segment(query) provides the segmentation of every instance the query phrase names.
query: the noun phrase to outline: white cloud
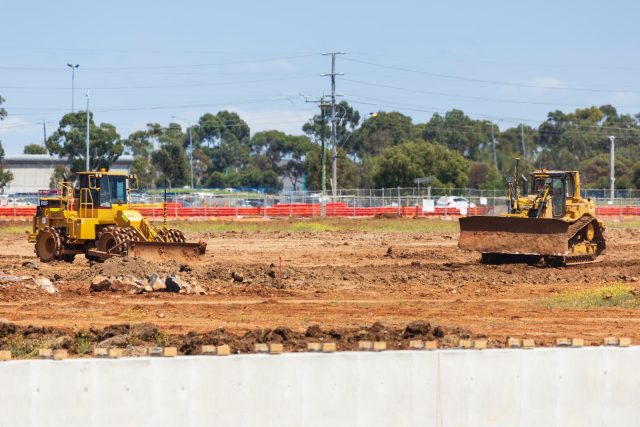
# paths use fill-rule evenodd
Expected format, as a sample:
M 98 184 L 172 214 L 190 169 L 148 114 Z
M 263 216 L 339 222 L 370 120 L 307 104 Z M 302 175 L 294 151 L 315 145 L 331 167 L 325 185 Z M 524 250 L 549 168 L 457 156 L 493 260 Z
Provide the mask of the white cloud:
M 535 77 L 529 81 L 528 84 L 538 89 L 546 89 L 550 88 L 555 89 L 562 89 L 567 88 L 571 85 L 569 83 L 555 77 Z
M 0 121 L 0 139 L 7 154 L 9 155 L 22 153 L 24 146 L 31 143 L 42 143 L 42 121 L 27 120 L 17 117 L 8 116 L 2 121 Z
M 42 122 L 30 121 L 17 117 L 8 116 L 4 120 L 0 121 L 0 134 L 5 134 L 9 133 L 14 134 L 31 134 L 33 131 L 33 127 L 42 126 Z
M 621 91 L 614 91 L 610 97 L 608 97 L 606 102 L 616 107 L 626 108 L 635 108 L 635 104 L 639 103 L 639 98 L 637 93 Z
M 510 86 L 503 87 L 502 92 L 506 94 L 516 95 L 531 94 L 548 94 L 556 91 L 559 89 L 567 89 L 572 87 L 573 83 L 556 77 L 548 76 L 539 76 L 528 79 L 520 80 L 509 80 Z

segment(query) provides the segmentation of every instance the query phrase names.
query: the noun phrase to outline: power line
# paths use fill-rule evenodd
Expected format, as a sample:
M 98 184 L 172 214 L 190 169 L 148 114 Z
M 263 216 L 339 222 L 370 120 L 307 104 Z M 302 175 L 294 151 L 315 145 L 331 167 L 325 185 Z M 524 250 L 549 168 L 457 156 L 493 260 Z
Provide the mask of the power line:
M 574 64 L 557 64 L 543 63 L 521 62 L 507 61 L 487 59 L 450 58 L 422 56 L 391 54 L 363 52 L 349 52 L 355 55 L 381 57 L 402 58 L 435 61 L 462 63 L 482 63 L 500 65 L 505 65 L 521 67 L 543 67 L 550 68 L 589 69 L 604 70 L 608 69 L 613 70 L 639 70 L 640 68 L 636 67 L 631 67 L 611 65 L 602 65 L 584 64 L 580 65 Z
M 514 104 L 533 105 L 559 106 L 580 107 L 582 104 L 573 104 L 557 102 L 550 102 L 510 100 L 498 98 L 473 96 L 452 94 L 448 93 L 424 90 L 413 88 L 407 88 L 390 85 L 375 83 L 361 81 L 347 78 L 343 78 L 344 81 L 368 86 L 385 88 L 402 91 L 413 93 L 422 93 L 432 95 L 463 99 L 485 101 L 494 102 Z M 617 107 L 632 108 L 639 107 L 640 105 L 620 105 Z
M 107 71 L 132 70 L 174 69 L 212 67 L 218 66 L 251 64 L 280 61 L 304 58 L 315 56 L 311 54 L 306 54 L 304 55 L 297 55 L 281 57 L 250 60 L 241 60 L 210 63 L 184 64 L 177 65 L 173 64 L 163 65 L 150 65 L 140 66 L 118 67 L 86 67 L 85 70 L 92 71 Z M 0 66 L 0 70 L 33 71 L 47 71 L 60 70 L 60 67 L 34 67 Z
M 68 52 L 102 52 L 125 53 L 137 54 L 141 53 L 156 54 L 200 54 L 223 55 L 254 54 L 264 54 L 264 51 L 226 51 L 196 50 L 174 49 L 175 50 L 163 49 L 115 49 L 93 48 L 39 47 L 22 46 L 0 45 L 0 49 L 13 50 L 57 51 Z M 273 54 L 292 55 L 317 55 L 319 52 L 269 52 Z
M 522 87 L 538 89 L 542 89 L 559 90 L 577 92 L 612 92 L 608 89 L 580 88 L 563 87 L 553 86 L 535 85 L 522 83 L 510 82 L 491 80 L 474 78 L 459 76 L 429 72 L 401 67 L 392 66 L 354 59 L 345 59 L 347 61 L 369 65 L 377 67 L 399 71 L 414 73 L 454 80 L 479 83 L 515 87 Z M 629 89 L 625 92 L 640 92 L 640 89 Z
M 76 88 L 80 90 L 137 90 L 154 89 L 202 87 L 210 87 L 230 85 L 259 83 L 275 81 L 290 80 L 312 77 L 316 75 L 305 74 L 293 76 L 262 79 L 208 83 L 176 84 L 160 85 L 132 86 L 110 86 L 83 88 Z M 0 86 L 0 89 L 5 90 L 38 90 L 67 91 L 68 87 L 26 86 Z

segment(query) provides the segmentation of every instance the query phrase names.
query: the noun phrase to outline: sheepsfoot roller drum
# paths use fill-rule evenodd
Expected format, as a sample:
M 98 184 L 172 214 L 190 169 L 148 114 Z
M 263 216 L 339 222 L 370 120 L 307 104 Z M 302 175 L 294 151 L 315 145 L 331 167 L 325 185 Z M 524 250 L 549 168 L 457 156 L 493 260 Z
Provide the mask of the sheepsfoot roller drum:
M 605 252 L 604 223 L 595 218 L 595 205 L 590 199 L 581 197 L 579 175 L 577 171 L 558 171 L 536 170 L 530 174 L 531 180 L 530 195 L 527 185 L 528 181 L 524 176 L 518 178 L 518 162 L 516 161 L 515 175 L 508 179 L 507 214 L 500 216 L 476 216 L 460 218 L 459 223 L 460 227 L 459 248 L 482 253 L 481 262 L 491 264 L 522 262 L 536 264 L 544 261 L 548 265 L 561 266 L 565 265 L 592 262 Z

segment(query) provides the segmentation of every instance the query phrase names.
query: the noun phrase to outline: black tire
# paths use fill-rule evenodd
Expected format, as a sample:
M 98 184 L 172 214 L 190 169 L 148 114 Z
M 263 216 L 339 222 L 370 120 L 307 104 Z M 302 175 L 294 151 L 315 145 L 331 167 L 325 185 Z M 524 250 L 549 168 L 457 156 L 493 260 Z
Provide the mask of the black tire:
M 68 263 L 73 263 L 75 259 L 75 255 L 77 254 L 63 254 L 62 256 L 62 260 Z
M 85 257 L 89 262 L 102 263 L 106 260 L 103 258 L 91 255 L 89 255 L 85 253 Z
M 36 254 L 42 262 L 50 262 L 59 259 L 61 247 L 62 246 L 60 236 L 56 229 L 48 227 L 45 227 L 39 231 L 36 237 L 35 250 Z

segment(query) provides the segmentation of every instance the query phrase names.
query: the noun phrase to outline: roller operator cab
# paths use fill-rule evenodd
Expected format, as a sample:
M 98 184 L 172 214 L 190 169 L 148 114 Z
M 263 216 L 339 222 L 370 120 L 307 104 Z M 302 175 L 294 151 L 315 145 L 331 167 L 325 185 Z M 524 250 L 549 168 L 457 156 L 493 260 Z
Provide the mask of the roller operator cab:
M 532 172 L 527 180 L 524 176 L 518 177 L 516 162 L 516 173 L 508 179 L 507 198 L 507 213 L 501 216 L 473 216 L 460 219 L 460 229 L 459 248 L 481 252 L 483 263 L 498 263 L 520 261 L 535 263 L 543 261 L 552 265 L 562 265 L 591 262 L 604 253 L 606 247 L 604 235 L 605 225 L 595 217 L 595 202 L 581 196 L 580 183 L 580 176 L 578 171 L 537 170 Z
M 185 243 L 185 237 L 179 230 L 167 228 L 166 223 L 159 227 L 154 226 L 141 215 L 130 203 L 130 191 L 137 189 L 137 176 L 118 172 L 78 172 L 75 186 L 69 182 L 61 182 L 59 195 L 40 198 L 29 237 L 29 241 L 34 243 L 37 256 L 44 262 L 59 260 L 72 262 L 77 254 L 83 254 L 90 260 L 100 262 L 112 256 L 138 255 L 142 256 L 159 255 L 170 257 L 183 255 L 187 257 L 203 254 L 206 248 L 204 243 Z

